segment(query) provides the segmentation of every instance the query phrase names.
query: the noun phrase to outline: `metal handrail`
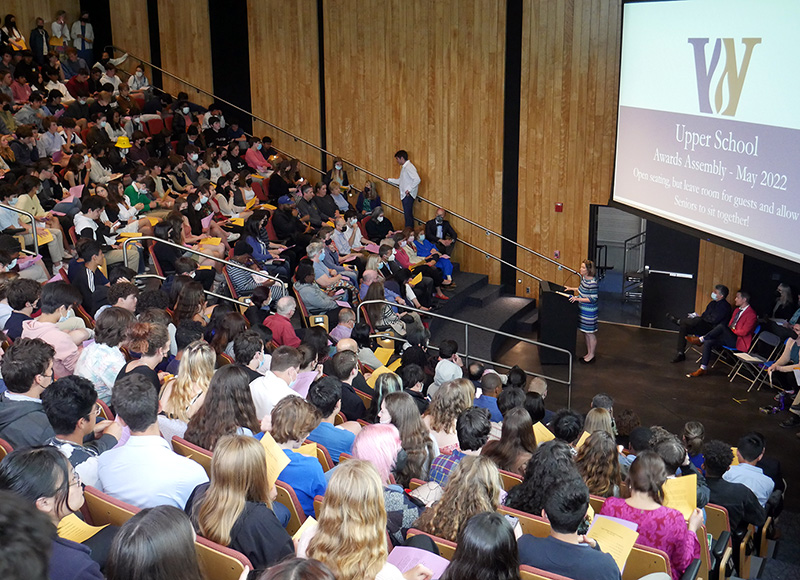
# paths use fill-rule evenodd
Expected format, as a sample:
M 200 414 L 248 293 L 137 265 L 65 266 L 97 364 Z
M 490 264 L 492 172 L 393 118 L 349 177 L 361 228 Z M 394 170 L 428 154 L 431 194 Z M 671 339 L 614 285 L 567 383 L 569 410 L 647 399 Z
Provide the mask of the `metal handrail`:
M 383 304 L 428 316 L 464 325 L 465 335 L 465 363 L 471 358 L 485 363 L 496 364 L 492 361 L 488 361 L 474 357 L 469 356 L 469 327 L 519 341 L 554 350 L 568 355 L 568 378 L 565 380 L 550 376 L 526 371 L 528 374 L 568 386 L 568 408 L 571 408 L 571 400 L 573 355 L 569 350 L 498 330 L 451 317 L 384 300 L 367 300 L 359 303 L 356 310 L 357 322 L 361 323 L 361 313 L 365 306 L 373 304 Z
M 32 213 L 25 210 L 20 209 L 10 205 L 0 203 L 0 207 L 11 210 L 18 213 L 25 215 L 29 217 L 31 221 L 32 235 L 34 246 L 34 250 L 36 256 L 39 252 L 38 237 L 36 233 L 36 222 L 35 218 Z M 18 234 L 23 236 L 26 234 Z
M 264 272 L 254 270 L 235 262 L 212 256 L 191 248 L 172 242 L 151 236 L 139 236 L 127 238 L 123 241 L 123 253 L 125 266 L 128 267 L 128 244 L 139 241 L 148 240 L 174 247 L 193 254 L 202 256 L 217 262 L 244 270 L 252 274 L 261 276 L 272 280 L 280 284 L 284 289 L 288 293 L 288 285 L 277 277 Z
M 204 294 L 211 296 L 231 302 L 241 306 L 249 307 L 251 304 L 250 302 L 237 300 L 231 297 L 226 296 L 204 289 Z M 137 279 L 154 278 L 162 281 L 166 280 L 166 277 L 155 274 L 138 274 L 134 277 Z
M 294 139 L 320 152 L 332 157 L 339 158 L 353 168 L 356 172 L 360 171 L 388 185 L 399 189 L 398 185 L 392 183 L 387 179 L 371 171 L 310 142 L 258 116 L 254 113 L 238 106 L 169 72 L 158 66 L 133 54 L 118 46 L 113 46 L 114 49 L 126 52 L 128 56 L 149 66 L 199 92 L 211 97 L 216 101 L 224 104 Z M 418 199 L 437 208 L 444 209 L 452 216 L 483 230 L 486 234 L 495 236 L 550 263 L 575 274 L 578 272 L 552 259 L 505 236 L 475 222 L 468 218 L 441 206 L 419 195 Z M 541 282 L 542 279 L 517 268 L 520 271 Z M 505 264 L 512 267 L 510 263 L 500 261 Z

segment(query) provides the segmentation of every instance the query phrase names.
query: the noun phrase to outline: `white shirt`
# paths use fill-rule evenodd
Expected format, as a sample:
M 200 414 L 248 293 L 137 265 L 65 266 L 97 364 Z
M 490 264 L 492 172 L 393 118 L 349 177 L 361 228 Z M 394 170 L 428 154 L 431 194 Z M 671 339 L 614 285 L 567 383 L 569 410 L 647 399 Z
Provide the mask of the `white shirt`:
M 393 184 L 398 185 L 400 192 L 400 198 L 403 199 L 406 197 L 406 190 L 415 200 L 417 198 L 419 185 L 421 180 L 415 167 L 409 159 L 402 165 L 399 179 L 391 178 L 388 181 Z
M 101 85 L 108 83 L 112 84 L 114 87 L 113 95 L 118 95 L 119 93 L 120 78 L 117 76 L 110 77 L 103 73 L 100 80 Z
M 63 82 L 58 81 L 54 81 L 50 80 L 45 86 L 48 91 L 57 90 L 62 94 L 62 104 L 70 103 L 74 101 L 74 99 Z
M 766 507 L 766 503 L 774 488 L 774 481 L 769 477 L 764 474 L 761 468 L 747 464 L 733 465 L 723 476 L 723 479 L 729 482 L 742 484 L 749 488 L 755 495 L 762 507 Z
M 70 41 L 71 39 L 69 30 L 69 26 L 65 22 L 61 23 L 57 21 L 53 21 L 51 25 L 51 30 L 52 36 L 60 38 L 63 41 Z
M 85 23 L 85 31 L 84 33 L 85 41 L 77 37 L 81 34 L 82 24 L 79 20 L 73 23 L 71 30 L 71 34 L 73 41 L 74 47 L 79 50 L 83 50 L 82 46 L 84 41 L 86 50 L 92 49 L 94 37 L 93 28 L 91 23 Z
M 299 396 L 283 379 L 277 377 L 273 372 L 269 371 L 264 376 L 253 380 L 250 384 L 251 395 L 255 406 L 257 416 L 259 420 L 270 414 L 272 410 L 279 401 L 290 395 Z
M 195 487 L 210 480 L 201 465 L 192 460 L 174 453 L 164 439 L 158 436 L 131 436 L 124 446 L 114 448 L 100 455 L 98 463 L 98 488 L 119 500 L 143 509 L 160 505 L 171 505 L 182 510 Z

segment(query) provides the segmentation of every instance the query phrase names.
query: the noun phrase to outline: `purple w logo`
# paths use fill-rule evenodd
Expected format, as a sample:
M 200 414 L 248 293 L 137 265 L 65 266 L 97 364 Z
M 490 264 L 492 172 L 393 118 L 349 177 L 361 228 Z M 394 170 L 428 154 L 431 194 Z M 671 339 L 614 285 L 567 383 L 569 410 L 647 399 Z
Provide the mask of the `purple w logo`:
M 724 68 L 715 90 L 714 101 L 716 112 L 728 116 L 734 116 L 736 112 L 753 50 L 756 45 L 761 43 L 762 38 L 743 38 L 741 42 L 746 47 L 741 66 L 738 70 L 733 38 L 716 39 L 710 63 L 706 65 L 706 56 L 705 45 L 709 43 L 709 38 L 689 38 L 688 43 L 693 44 L 698 91 L 699 107 L 701 112 L 713 114 L 710 102 L 711 80 L 719 63 L 723 45 L 725 49 L 725 59 Z M 726 84 L 728 96 L 727 106 L 722 111 L 723 101 L 723 91 Z

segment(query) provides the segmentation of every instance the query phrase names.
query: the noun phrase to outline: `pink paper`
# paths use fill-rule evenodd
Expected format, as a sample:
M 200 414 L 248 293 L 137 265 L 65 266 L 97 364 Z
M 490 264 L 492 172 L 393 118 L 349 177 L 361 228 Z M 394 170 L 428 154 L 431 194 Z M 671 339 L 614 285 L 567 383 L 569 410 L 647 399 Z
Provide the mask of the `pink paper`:
M 70 188 L 69 192 L 70 194 L 71 195 L 75 197 L 73 198 L 80 198 L 85 185 L 81 184 Z
M 203 230 L 205 230 L 209 228 L 210 224 L 213 219 L 213 214 L 212 214 L 202 219 L 201 222 Z
M 375 253 L 375 254 L 379 253 L 379 246 L 373 243 L 369 243 L 365 248 L 368 252 Z
M 63 281 L 63 279 L 60 272 L 59 272 L 49 280 L 45 283 L 51 283 L 59 281 Z
M 62 217 L 66 215 L 65 213 L 53 210 L 51 210 L 50 214 L 60 217 Z
M 432 571 L 432 578 L 437 579 L 443 575 L 450 562 L 444 558 L 422 549 L 406 546 L 396 546 L 392 551 L 387 558 L 387 562 L 394 565 L 403 573 L 410 570 L 420 563 Z
M 341 259 L 340 262 L 346 263 L 354 261 L 357 257 L 356 255 L 352 254 L 346 257 Z
M 74 195 L 69 195 L 62 200 L 63 203 L 71 203 L 74 201 L 75 197 Z M 55 213 L 57 212 L 53 212 L 51 213 Z M 60 214 L 63 215 L 65 214 Z
M 336 300 L 335 303 L 343 308 L 351 308 L 350 304 L 344 301 Z

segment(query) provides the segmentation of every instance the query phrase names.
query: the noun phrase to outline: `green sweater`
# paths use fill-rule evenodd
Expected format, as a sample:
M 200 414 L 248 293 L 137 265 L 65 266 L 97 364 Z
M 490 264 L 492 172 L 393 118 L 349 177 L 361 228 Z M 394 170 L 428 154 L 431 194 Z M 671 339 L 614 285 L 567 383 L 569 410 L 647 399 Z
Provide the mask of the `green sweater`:
M 132 207 L 136 205 L 136 204 L 141 203 L 144 205 L 142 212 L 146 212 L 150 210 L 150 199 L 145 195 L 141 194 L 137 191 L 133 185 L 129 185 L 124 191 L 125 196 L 127 197 Z

